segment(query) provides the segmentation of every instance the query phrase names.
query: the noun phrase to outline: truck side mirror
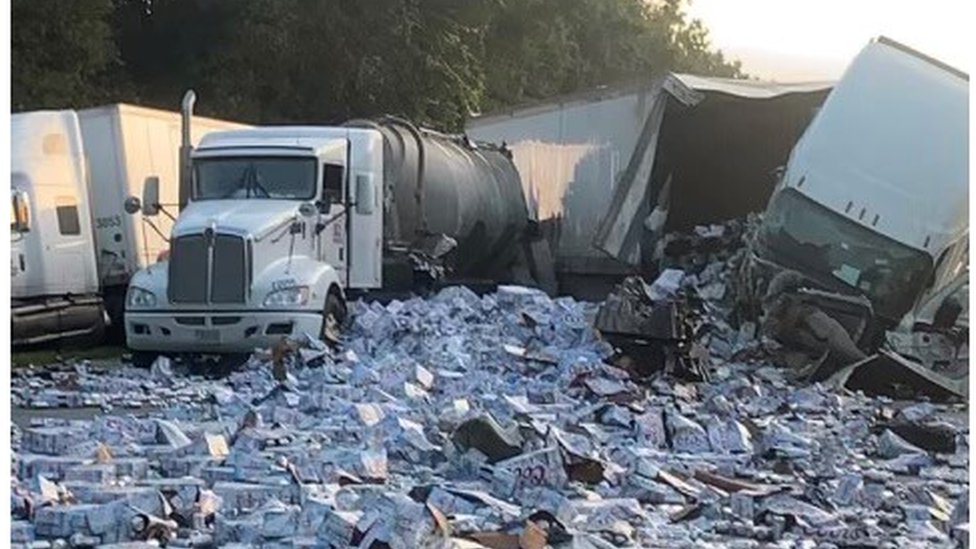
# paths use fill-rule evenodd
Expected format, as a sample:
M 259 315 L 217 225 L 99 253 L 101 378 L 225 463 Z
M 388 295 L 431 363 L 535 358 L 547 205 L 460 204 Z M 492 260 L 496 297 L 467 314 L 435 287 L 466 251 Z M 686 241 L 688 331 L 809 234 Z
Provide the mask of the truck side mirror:
M 150 176 L 145 179 L 143 190 L 142 205 L 142 212 L 144 216 L 154 216 L 158 214 L 160 208 L 159 201 L 159 186 L 160 182 L 158 176 Z
M 375 187 L 372 174 L 356 174 L 356 203 L 355 205 L 356 213 L 360 215 L 369 215 L 373 213 L 375 197 Z
M 298 210 L 301 217 L 309 218 L 313 216 L 319 212 L 319 208 L 314 204 L 310 202 L 305 202 L 300 205 Z
M 30 228 L 29 197 L 25 191 L 14 191 L 12 194 L 12 204 L 13 212 L 11 230 L 14 232 L 28 232 Z

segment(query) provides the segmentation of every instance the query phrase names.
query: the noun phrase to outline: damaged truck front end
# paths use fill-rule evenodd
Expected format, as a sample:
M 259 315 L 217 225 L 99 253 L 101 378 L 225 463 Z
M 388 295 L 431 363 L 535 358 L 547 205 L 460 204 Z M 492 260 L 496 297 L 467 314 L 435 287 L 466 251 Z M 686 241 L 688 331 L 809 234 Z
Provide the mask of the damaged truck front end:
M 932 277 L 933 259 L 924 251 L 910 247 L 874 230 L 862 223 L 831 210 L 793 188 L 784 188 L 775 193 L 755 237 L 752 251 L 758 262 L 800 272 L 824 290 L 845 295 L 863 295 L 871 302 L 876 322 L 887 328 L 893 327 L 909 311 Z
M 833 381 L 837 386 L 863 390 L 873 394 L 883 394 L 897 398 L 923 395 L 940 400 L 956 398 L 968 399 L 969 373 L 968 343 L 969 339 L 968 310 L 969 270 L 965 267 L 958 274 L 926 293 L 916 306 L 895 329 L 886 332 L 884 341 L 877 353 L 863 362 L 852 365 L 839 372 Z
M 968 237 L 963 239 L 941 255 L 941 261 L 934 263 L 930 256 L 847 222 L 787 190 L 781 197 L 774 195 L 764 221 L 750 240 L 740 272 L 740 313 L 750 319 L 762 318 L 764 327 L 774 322 L 768 302 L 780 289 L 774 288 L 776 278 L 790 272 L 803 282 L 790 289 L 796 302 L 822 312 L 843 327 L 851 342 L 867 355 L 863 361 L 825 342 L 802 371 L 804 376 L 819 382 L 834 375 L 835 384 L 895 396 L 922 393 L 937 398 L 968 395 L 968 252 Z M 792 338 L 776 338 L 790 347 Z
M 807 366 L 810 379 L 823 379 L 854 363 L 878 363 L 878 356 L 891 356 L 883 363 L 904 362 L 928 374 L 938 370 L 937 363 L 956 381 L 969 374 L 959 356 L 958 333 L 969 329 L 957 295 L 962 287 L 968 295 L 968 76 L 893 41 L 881 38 L 870 43 L 855 59 L 793 149 L 760 224 L 752 234 L 739 273 L 739 309 L 742 319 L 763 319 L 768 335 L 788 346 L 801 342 L 821 343 L 819 358 Z M 957 395 L 956 382 L 937 383 Z M 929 321 L 914 321 L 928 315 Z

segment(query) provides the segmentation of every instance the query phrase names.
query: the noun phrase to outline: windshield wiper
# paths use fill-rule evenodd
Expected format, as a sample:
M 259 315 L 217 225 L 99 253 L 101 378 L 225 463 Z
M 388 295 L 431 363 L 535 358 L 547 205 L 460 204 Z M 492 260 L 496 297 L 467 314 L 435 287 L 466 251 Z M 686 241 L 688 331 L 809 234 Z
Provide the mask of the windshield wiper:
M 221 199 L 227 199 L 232 197 L 236 193 L 243 188 L 246 192 L 246 197 L 249 197 L 249 178 L 251 167 L 249 164 L 241 173 L 241 175 L 238 179 L 235 186 L 221 196 Z
M 245 192 L 245 198 L 251 198 L 253 190 L 255 198 L 259 197 L 257 193 L 259 191 L 263 193 L 265 198 L 269 198 L 270 194 L 266 188 L 261 184 L 257 170 L 252 161 L 242 172 L 236 186 L 222 196 L 222 198 L 229 198 L 234 194 L 243 189 Z
M 251 162 L 245 170 L 243 175 L 245 183 L 246 198 L 251 198 L 252 191 L 254 191 L 254 197 L 258 199 L 257 191 L 260 191 L 264 193 L 264 197 L 270 198 L 270 194 L 264 186 L 260 182 L 258 172 L 253 162 Z
M 251 166 L 252 174 L 252 185 L 255 191 L 259 190 L 265 194 L 265 198 L 270 198 L 270 194 L 266 188 L 261 184 L 259 175 L 252 162 Z

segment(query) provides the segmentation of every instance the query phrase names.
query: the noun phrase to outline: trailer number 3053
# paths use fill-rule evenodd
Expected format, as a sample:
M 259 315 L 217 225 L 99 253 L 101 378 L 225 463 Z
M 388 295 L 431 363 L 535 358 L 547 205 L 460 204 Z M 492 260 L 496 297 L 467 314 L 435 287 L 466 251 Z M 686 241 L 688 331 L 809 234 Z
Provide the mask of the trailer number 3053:
M 104 217 L 100 217 L 96 218 L 95 223 L 97 229 L 111 228 L 116 227 L 120 227 L 122 224 L 122 220 L 121 216 L 116 215 L 114 216 Z

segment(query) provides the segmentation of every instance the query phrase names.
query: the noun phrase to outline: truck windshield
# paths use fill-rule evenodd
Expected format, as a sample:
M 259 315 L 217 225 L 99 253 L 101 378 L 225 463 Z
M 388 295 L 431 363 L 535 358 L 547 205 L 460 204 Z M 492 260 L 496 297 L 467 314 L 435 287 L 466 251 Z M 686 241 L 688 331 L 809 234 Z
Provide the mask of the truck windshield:
M 316 161 L 311 158 L 287 157 L 226 157 L 224 158 L 202 158 L 194 160 L 194 200 L 257 198 L 308 200 L 315 196 L 315 177 Z
M 877 314 L 892 321 L 896 321 L 907 312 L 930 278 L 932 269 L 932 260 L 926 253 L 897 242 L 855 222 L 817 203 L 793 189 L 784 189 L 775 197 L 767 210 L 759 236 L 760 241 L 773 261 L 802 272 L 826 285 L 836 287 L 838 283 L 861 292 L 870 300 Z

